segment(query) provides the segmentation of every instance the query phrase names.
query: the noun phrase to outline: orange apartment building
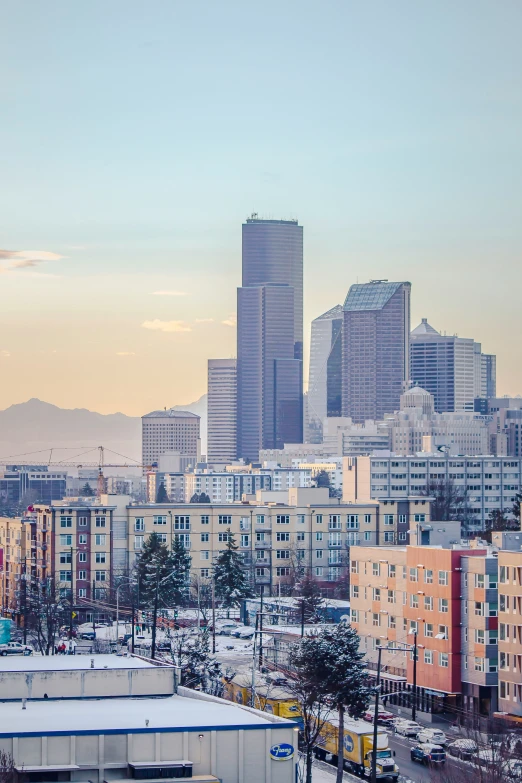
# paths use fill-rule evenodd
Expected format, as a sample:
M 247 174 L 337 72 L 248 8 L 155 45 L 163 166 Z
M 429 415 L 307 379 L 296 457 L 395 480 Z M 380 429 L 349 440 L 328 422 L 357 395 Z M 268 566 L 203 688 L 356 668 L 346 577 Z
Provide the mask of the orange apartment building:
M 515 718 L 522 719 L 522 551 L 500 551 L 498 559 L 499 573 L 499 639 L 498 643 L 499 655 L 499 711 Z
M 378 647 L 396 643 L 405 646 L 408 653 L 382 651 L 382 677 L 385 691 L 396 690 L 398 679 L 408 687 L 413 685 L 413 643 L 417 641 L 417 668 L 418 706 L 421 711 L 464 710 L 486 715 L 496 710 L 497 671 L 497 559 L 494 552 L 488 548 L 424 546 L 401 547 L 351 547 L 351 622 L 361 636 L 361 650 L 366 653 L 370 668 L 376 668 Z

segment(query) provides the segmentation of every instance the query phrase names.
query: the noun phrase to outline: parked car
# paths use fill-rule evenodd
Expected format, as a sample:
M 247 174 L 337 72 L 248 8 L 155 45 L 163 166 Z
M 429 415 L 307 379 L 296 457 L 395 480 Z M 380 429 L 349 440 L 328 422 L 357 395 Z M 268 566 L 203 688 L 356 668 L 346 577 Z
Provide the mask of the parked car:
M 416 722 L 402 719 L 395 722 L 394 727 L 395 733 L 408 737 L 416 737 L 418 733 L 422 730 L 422 726 Z
M 445 733 L 439 729 L 431 728 L 424 728 L 418 733 L 416 738 L 419 743 L 431 743 L 443 746 L 447 743 L 447 739 Z
M 166 640 L 162 641 L 159 641 L 156 646 L 156 649 L 160 652 L 171 652 L 171 642 Z
M 472 759 L 478 751 L 478 746 L 476 742 L 470 739 L 463 738 L 455 740 L 448 744 L 447 749 L 451 756 L 466 760 Z
M 396 720 L 396 716 L 392 713 L 380 707 L 378 710 L 377 724 L 386 726 L 390 725 L 390 722 Z M 367 722 L 373 723 L 375 714 L 373 709 L 368 709 L 363 717 Z
M 81 632 L 80 633 L 80 639 L 85 640 L 90 640 L 92 641 L 96 639 L 96 632 L 94 631 L 83 631 Z
M 14 654 L 23 655 L 30 655 L 33 653 L 33 649 L 29 646 L 22 643 L 12 641 L 5 644 L 0 644 L 0 655 L 5 656 Z
M 439 745 L 428 743 L 419 743 L 418 745 L 412 748 L 410 752 L 411 760 L 417 762 L 424 764 L 426 766 L 431 765 L 438 766 L 444 764 L 446 759 L 446 754 L 443 748 Z

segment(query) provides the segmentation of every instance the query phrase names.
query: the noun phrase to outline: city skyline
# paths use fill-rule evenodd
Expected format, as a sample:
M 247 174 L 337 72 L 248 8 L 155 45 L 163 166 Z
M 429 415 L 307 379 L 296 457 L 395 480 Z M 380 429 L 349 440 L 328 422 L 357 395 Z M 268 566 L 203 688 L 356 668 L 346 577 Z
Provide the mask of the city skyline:
M 304 310 L 304 374 L 307 378 L 311 320 L 332 308 L 352 284 L 372 279 L 409 280 L 412 284 L 412 326 L 426 317 L 436 329 L 479 341 L 485 353 L 497 354 L 498 395 L 522 393 L 519 302 L 522 238 L 518 209 L 522 179 L 520 82 L 522 59 L 518 38 L 522 15 L 520 5 L 463 2 L 413 8 L 404 2 L 360 7 L 334 1 L 324 10 L 311 3 L 280 5 L 268 0 L 262 13 L 227 0 L 206 10 L 203 21 L 196 8 L 160 0 L 146 12 L 135 0 L 79 8 L 58 0 L 51 9 L 36 6 L 29 17 L 21 6 L 10 5 L 3 17 L 0 88 L 9 121 L 0 130 L 6 155 L 2 167 L 0 270 L 0 410 L 34 396 L 63 407 L 135 414 L 196 400 L 206 389 L 207 359 L 235 356 L 236 289 L 241 277 L 240 223 L 255 209 L 261 217 L 296 218 L 305 229 Z M 98 379 L 85 384 L 85 367 L 94 368 Z

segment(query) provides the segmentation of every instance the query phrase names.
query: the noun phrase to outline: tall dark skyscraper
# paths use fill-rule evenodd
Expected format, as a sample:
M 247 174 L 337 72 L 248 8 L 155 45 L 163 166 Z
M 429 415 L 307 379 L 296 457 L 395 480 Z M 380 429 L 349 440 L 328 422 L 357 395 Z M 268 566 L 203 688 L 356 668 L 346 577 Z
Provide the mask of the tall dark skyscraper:
M 257 461 L 260 449 L 282 447 L 285 442 L 302 442 L 303 413 L 302 408 L 303 284 L 303 230 L 296 221 L 262 220 L 253 215 L 243 226 L 242 287 L 238 289 L 237 398 L 238 457 Z
M 350 417 L 356 422 L 363 422 L 368 419 L 381 420 L 385 413 L 392 413 L 399 409 L 401 394 L 409 377 L 410 294 L 412 284 L 405 282 L 372 281 L 367 284 L 352 285 L 344 302 L 343 337 L 343 416 Z

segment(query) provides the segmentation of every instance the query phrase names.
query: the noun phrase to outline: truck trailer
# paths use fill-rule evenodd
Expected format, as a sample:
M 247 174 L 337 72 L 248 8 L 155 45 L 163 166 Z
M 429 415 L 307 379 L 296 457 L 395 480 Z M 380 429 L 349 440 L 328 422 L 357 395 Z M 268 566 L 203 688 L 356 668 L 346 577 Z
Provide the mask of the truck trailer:
M 344 719 L 344 769 L 360 777 L 371 777 L 373 747 L 373 724 L 363 720 Z M 377 731 L 377 757 L 376 774 L 378 780 L 398 780 L 399 768 L 395 763 L 392 752 L 388 745 L 388 735 L 380 726 Z M 336 713 L 330 713 L 321 733 L 320 742 L 315 749 L 315 754 L 318 759 L 331 761 L 336 766 L 338 759 L 337 753 L 338 739 L 338 719 Z

